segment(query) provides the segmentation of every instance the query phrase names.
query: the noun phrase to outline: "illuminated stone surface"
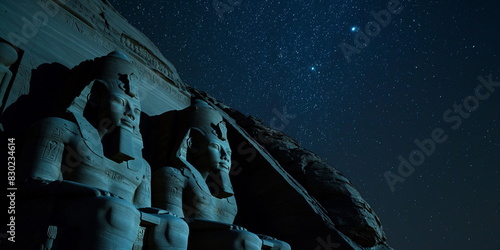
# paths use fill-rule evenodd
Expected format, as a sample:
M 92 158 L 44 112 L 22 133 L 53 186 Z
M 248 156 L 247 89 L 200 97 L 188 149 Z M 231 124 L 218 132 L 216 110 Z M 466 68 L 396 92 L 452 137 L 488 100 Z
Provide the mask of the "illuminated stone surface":
M 168 158 L 182 129 L 177 126 L 180 117 L 177 111 L 190 106 L 192 97 L 203 99 L 219 113 L 226 122 L 227 136 L 232 153 L 231 171 L 216 181 L 221 192 L 209 199 L 231 199 L 233 193 L 238 205 L 199 207 L 196 213 L 202 214 L 211 209 L 221 217 L 198 217 L 228 224 L 235 230 L 245 228 L 249 231 L 274 237 L 289 243 L 293 249 L 390 249 L 385 243 L 385 237 L 377 217 L 348 180 L 313 154 L 304 150 L 290 138 L 202 94 L 183 83 L 172 64 L 164 57 L 150 40 L 129 24 L 105 1 L 4 1 L 0 3 L 1 19 L 0 34 L 1 50 L 15 51 L 17 55 L 1 61 L 3 74 L 2 115 L 3 136 L 16 138 L 18 161 L 16 185 L 20 188 L 18 196 L 16 241 L 26 245 L 56 249 L 72 244 L 83 249 L 106 249 L 113 246 L 153 249 L 161 244 L 165 233 L 178 232 L 171 236 L 181 241 L 187 234 L 186 224 L 173 215 L 179 212 L 150 208 L 151 196 L 149 188 L 138 188 L 148 181 L 149 174 L 167 166 L 164 160 Z M 118 87 L 120 95 L 131 96 L 124 103 L 131 103 L 135 91 L 140 99 L 140 124 L 118 119 L 124 125 L 110 133 L 101 129 L 102 121 L 112 111 L 94 104 L 108 103 L 115 99 L 94 100 L 90 92 L 98 77 L 100 71 L 101 77 L 124 83 L 135 81 L 138 88 Z M 105 70 L 90 60 L 106 55 L 118 49 L 129 58 L 135 75 L 126 72 L 121 75 L 106 76 L 112 69 Z M 110 206 L 118 209 L 117 216 L 111 215 L 107 225 L 93 211 L 107 211 L 100 208 Z M 100 244 L 108 235 L 122 240 Z M 8 245 L 9 241 L 1 240 L 7 249 L 27 249 Z M 126 222 L 128 229 L 115 230 L 117 224 Z M 167 148 L 157 145 L 159 138 L 164 138 Z M 88 241 L 76 240 L 83 234 Z M 179 230 L 166 230 L 171 224 Z M 21 156 L 33 154 L 40 158 Z

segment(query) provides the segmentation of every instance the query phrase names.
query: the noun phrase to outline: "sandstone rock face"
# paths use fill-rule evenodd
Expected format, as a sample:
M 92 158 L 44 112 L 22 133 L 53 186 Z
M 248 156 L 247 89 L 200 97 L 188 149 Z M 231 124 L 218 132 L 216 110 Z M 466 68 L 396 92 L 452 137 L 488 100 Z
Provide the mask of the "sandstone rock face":
M 290 243 L 293 249 L 391 249 L 385 242 L 385 236 L 378 218 L 349 181 L 333 167 L 327 165 L 316 155 L 300 147 L 299 143 L 281 132 L 268 127 L 256 118 L 247 116 L 186 85 L 179 77 L 174 67 L 147 37 L 129 24 L 107 1 L 95 0 L 76 1 L 72 0 L 29 0 L 13 1 L 0 1 L 0 83 L 1 123 L 0 131 L 3 137 L 16 138 L 16 149 L 19 154 L 19 162 L 23 161 L 21 154 L 24 147 L 23 142 L 29 128 L 39 120 L 49 117 L 65 117 L 69 105 L 77 112 L 84 112 L 91 88 L 83 83 L 88 78 L 86 61 L 120 49 L 125 53 L 139 72 L 138 86 L 142 109 L 140 133 L 144 139 L 144 157 L 152 167 L 157 165 L 156 158 L 165 152 L 155 152 L 150 138 L 158 138 L 157 129 L 165 130 L 165 127 L 155 128 L 154 117 L 188 107 L 193 97 L 201 98 L 219 111 L 227 123 L 227 131 L 233 153 L 233 164 L 230 178 L 237 196 L 238 212 L 234 223 L 255 232 L 273 236 Z M 55 233 L 54 225 L 47 222 L 38 240 L 49 245 L 57 243 L 64 234 Z M 53 208 L 37 209 L 37 216 L 50 218 Z M 19 186 L 23 181 L 20 174 L 14 186 Z M 17 249 L 3 247 L 6 242 L 2 239 L 0 249 Z M 173 136 L 177 132 L 174 126 L 169 128 Z M 16 171 L 23 172 L 21 164 Z M 20 237 L 24 232 L 17 232 Z
M 59 80 L 63 73 L 58 67 L 56 72 L 47 72 L 46 68 L 56 70 L 51 63 L 56 64 L 62 68 L 70 69 L 84 61 L 105 55 L 114 50 L 120 50 L 131 56 L 134 64 L 142 76 L 139 84 L 142 96 L 149 99 L 143 108 L 144 112 L 148 114 L 158 114 L 172 108 L 179 109 L 189 106 L 189 95 L 186 91 L 186 84 L 182 82 L 173 64 L 164 57 L 159 50 L 147 37 L 126 21 L 107 1 L 87 0 L 82 1 L 68 0 L 55 1 L 51 0 L 22 0 L 18 1 L 9 0 L 0 2 L 1 18 L 2 24 L 0 28 L 0 42 L 6 42 L 18 51 L 18 60 L 10 67 L 13 72 L 13 79 L 5 96 L 1 96 L 6 108 L 17 100 L 20 96 L 30 94 L 38 94 L 33 92 L 38 90 L 30 83 L 32 74 L 37 74 L 47 73 L 46 77 L 50 77 L 54 80 Z M 52 95 L 58 94 L 63 95 L 58 89 L 52 89 Z M 47 84 L 41 88 L 47 89 L 54 86 Z M 71 83 L 66 82 L 62 84 L 71 86 Z
M 297 141 L 280 131 L 269 127 L 256 117 L 247 116 L 236 110 L 227 106 L 205 93 L 200 93 L 195 90 L 191 90 L 197 94 L 204 96 L 231 116 L 247 132 L 275 158 L 285 170 L 299 182 L 314 197 L 318 200 L 328 213 L 336 228 L 362 247 L 386 247 L 386 237 L 379 219 L 368 203 L 364 200 L 351 182 L 336 169 L 328 165 L 317 155 L 302 148 Z

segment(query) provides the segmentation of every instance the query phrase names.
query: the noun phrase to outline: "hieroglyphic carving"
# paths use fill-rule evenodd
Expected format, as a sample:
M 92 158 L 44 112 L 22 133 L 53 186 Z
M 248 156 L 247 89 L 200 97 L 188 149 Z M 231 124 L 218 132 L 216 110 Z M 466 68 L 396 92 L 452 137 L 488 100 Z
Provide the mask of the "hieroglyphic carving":
M 124 45 L 145 60 L 155 69 L 164 74 L 166 78 L 173 79 L 173 72 L 167 64 L 166 64 L 156 56 L 147 48 L 142 45 L 137 41 L 126 34 L 122 34 L 120 40 Z
M 157 57 L 151 51 L 129 36 L 122 34 L 120 40 L 125 46 L 136 54 L 147 63 L 156 72 L 152 74 L 151 69 L 142 70 L 142 73 L 148 81 L 148 83 L 153 83 L 162 90 L 179 100 L 183 105 L 189 105 L 189 98 L 187 94 L 183 93 L 181 89 L 176 88 L 176 85 L 174 73 L 167 64 Z M 80 4 L 70 1 L 63 4 L 56 2 L 61 6 L 64 11 L 58 11 L 57 16 L 61 18 L 68 25 L 84 36 L 88 37 L 107 50 L 115 50 L 118 46 L 106 38 L 103 34 L 96 30 L 90 21 L 88 21 L 96 17 L 90 16 L 84 14 L 89 10 Z M 139 68 L 143 68 L 143 65 L 134 61 L 134 64 Z M 115 29 L 113 32 L 117 32 Z
M 116 49 L 116 46 L 104 37 L 101 34 L 94 30 L 86 24 L 80 21 L 81 22 L 78 21 L 73 17 L 64 12 L 60 12 L 63 17 L 65 22 L 66 23 L 80 33 L 85 36 L 90 38 L 90 40 L 94 41 L 104 48 L 108 50 L 112 50 Z
M 54 208 L 49 217 L 44 219 L 65 230 L 75 232 L 76 240 L 63 234 L 58 240 L 66 245 L 73 244 L 83 249 L 131 249 L 137 245 L 137 249 L 142 249 L 142 242 L 145 236 L 145 228 L 140 227 L 142 215 L 138 208 L 146 208 L 150 206 L 150 165 L 142 158 L 141 147 L 132 136 L 136 131 L 140 138 L 139 125 L 141 107 L 137 92 L 138 78 L 130 77 L 139 75 L 126 54 L 120 51 L 115 51 L 105 56 L 94 59 L 88 73 L 91 77 L 85 80 L 94 84 L 88 97 L 89 101 L 81 113 L 70 108 L 64 117 L 46 117 L 36 124 L 32 133 L 25 145 L 25 168 L 29 174 L 22 191 L 29 195 L 43 193 L 44 198 L 57 199 L 63 206 Z M 187 249 L 187 224 L 182 220 L 174 216 L 158 216 L 152 214 L 160 224 L 176 225 L 174 231 L 164 227 L 156 235 L 147 236 L 155 241 L 147 241 L 148 249 Z M 19 223 L 27 229 L 38 214 L 31 212 L 25 221 Z M 91 223 L 84 219 L 72 223 L 74 214 L 84 214 L 81 218 L 91 218 Z M 95 230 L 89 230 L 95 221 L 107 221 L 95 225 Z M 101 126 L 103 120 L 109 121 L 109 125 Z M 28 239 L 25 244 L 33 244 Z M 19 247 L 27 250 L 27 245 Z M 147 226 L 155 232 L 152 225 Z M 41 223 L 40 228 L 47 227 Z M 135 235 L 139 241 L 136 245 Z M 41 231 L 35 228 L 36 234 Z M 27 205 L 32 205 L 30 199 Z
M 149 83 L 159 88 L 170 95 L 174 97 L 184 105 L 186 106 L 190 104 L 190 99 L 187 94 L 183 93 L 180 89 L 173 86 L 167 81 L 156 74 L 155 74 L 148 69 L 146 69 L 140 73 L 142 74 L 142 75 L 145 80 Z
M 49 225 L 47 231 L 47 239 L 45 243 L 45 249 L 51 249 L 54 241 L 56 239 L 57 233 L 57 226 Z
M 97 29 L 94 23 L 107 23 L 103 14 L 98 18 L 94 15 L 90 15 L 87 13 L 94 13 L 77 1 L 70 1 L 62 3 L 56 2 L 66 11 L 58 11 L 58 16 L 62 18 L 64 22 L 68 24 L 82 34 L 91 38 L 105 48 L 110 49 L 115 49 L 118 47 L 110 42 L 102 35 L 101 31 L 96 31 Z M 147 62 L 151 67 L 160 72 L 167 78 L 173 81 L 174 77 L 174 73 L 167 64 L 157 57 L 154 53 L 134 39 L 127 35 L 118 33 L 120 32 L 105 25 L 102 25 L 98 27 L 105 27 L 105 31 L 112 36 L 116 37 L 120 37 L 120 42 L 124 44 L 125 46 Z M 80 21 L 76 21 L 77 18 Z
M 226 214 L 226 210 L 221 208 L 217 207 L 215 212 L 220 216 L 224 216 Z
M 116 172 L 109 169 L 106 169 L 105 172 L 106 177 L 112 180 L 120 181 L 123 180 L 124 177 L 120 174 Z
M 133 244 L 132 250 L 142 250 L 144 243 L 143 245 L 144 238 L 146 234 L 146 227 L 140 226 L 139 227 L 135 241 L 134 246 Z
M 76 1 L 68 1 L 68 5 L 71 4 L 71 7 L 64 4 L 58 4 L 66 11 L 61 11 L 57 12 L 57 16 L 63 20 L 67 24 L 74 29 L 79 33 L 87 37 L 91 38 L 91 40 L 97 42 L 99 45 L 108 50 L 113 50 L 117 48 L 117 46 L 104 37 L 102 34 L 95 30 L 95 26 L 93 24 L 95 18 L 91 17 L 84 17 L 86 14 L 91 12 Z
M 47 160 L 51 162 L 55 162 L 57 158 L 57 152 L 58 142 L 56 141 L 47 141 L 46 144 L 46 146 L 44 150 L 41 158 Z
M 56 138 L 61 138 L 61 130 L 58 128 L 54 128 L 51 134 L 51 136 L 52 136 Z
M 95 29 L 94 25 L 97 21 L 94 15 L 90 15 L 90 14 L 95 12 L 93 12 L 85 6 L 79 1 L 62 1 L 58 0 L 53 2 L 56 4 L 67 12 L 71 13 L 71 16 L 78 19 L 93 29 Z M 37 2 L 41 2 L 41 0 L 37 0 Z M 49 1 L 51 0 L 47 0 L 45 1 Z M 39 3 L 39 5 L 43 5 L 41 4 Z
M 106 180 L 110 183 L 120 183 L 120 185 L 132 187 L 133 185 L 121 174 L 117 172 L 110 169 L 106 169 L 104 172 L 104 176 Z M 137 180 L 140 178 L 136 177 Z

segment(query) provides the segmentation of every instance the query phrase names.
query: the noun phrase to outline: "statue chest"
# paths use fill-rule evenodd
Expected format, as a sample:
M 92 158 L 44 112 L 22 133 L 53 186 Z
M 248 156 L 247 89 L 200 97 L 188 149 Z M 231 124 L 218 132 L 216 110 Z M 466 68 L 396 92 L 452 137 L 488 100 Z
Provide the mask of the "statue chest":
M 208 186 L 206 189 L 197 185 L 189 185 L 184 195 L 183 200 L 184 207 L 183 208 L 185 217 L 196 218 L 229 223 L 233 222 L 237 212 L 237 206 L 234 197 L 224 198 L 218 198 L 209 193 Z
M 80 143 L 80 147 L 66 147 L 61 170 L 64 179 L 73 181 L 108 191 L 125 199 L 132 201 L 136 189 L 146 177 L 142 160 L 134 160 L 118 163 L 106 158 L 99 154 L 95 153 L 98 150 L 91 150 L 88 148 L 82 147 Z

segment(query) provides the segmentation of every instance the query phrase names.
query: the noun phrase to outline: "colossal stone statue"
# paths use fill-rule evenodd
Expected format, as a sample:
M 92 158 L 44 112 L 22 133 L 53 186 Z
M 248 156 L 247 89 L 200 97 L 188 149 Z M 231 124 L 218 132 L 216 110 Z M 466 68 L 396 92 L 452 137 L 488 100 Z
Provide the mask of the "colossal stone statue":
M 226 129 L 222 116 L 205 102 L 195 100 L 193 105 L 179 112 L 176 131 L 177 136 L 170 155 L 165 167 L 161 167 L 153 173 L 152 182 L 152 205 L 167 210 L 183 218 L 188 222 L 190 231 L 189 238 L 189 249 L 291 249 L 288 244 L 270 237 L 259 236 L 233 224 L 237 211 L 237 207 L 229 176 L 231 164 L 231 149 L 227 140 Z M 173 131 L 164 131 L 169 134 Z
M 187 245 L 188 226 L 182 219 L 163 211 L 151 208 L 151 172 L 149 164 L 142 158 L 142 145 L 139 127 L 141 108 L 137 93 L 137 72 L 123 52 L 115 51 L 108 55 L 94 60 L 91 75 L 93 84 L 83 113 L 77 109 L 69 108 L 65 117 L 52 117 L 41 120 L 33 128 L 28 136 L 25 151 L 23 169 L 27 170 L 27 180 L 22 187 L 24 208 L 23 214 L 31 217 L 24 216 L 24 228 L 26 249 L 31 249 L 35 243 L 39 247 L 63 249 L 142 249 L 143 242 L 148 249 L 185 249 Z M 42 229 L 48 237 L 30 238 L 29 231 L 36 233 Z M 49 218 L 39 218 L 36 210 L 44 210 L 41 215 L 50 214 Z

